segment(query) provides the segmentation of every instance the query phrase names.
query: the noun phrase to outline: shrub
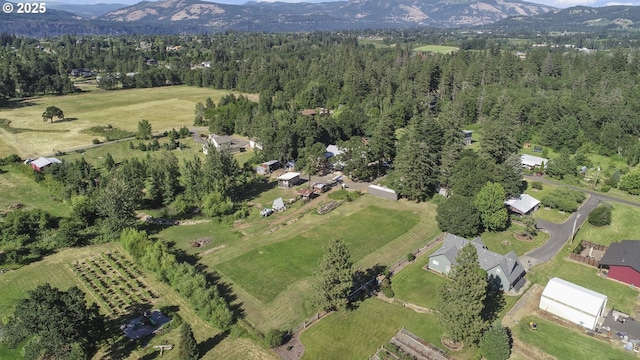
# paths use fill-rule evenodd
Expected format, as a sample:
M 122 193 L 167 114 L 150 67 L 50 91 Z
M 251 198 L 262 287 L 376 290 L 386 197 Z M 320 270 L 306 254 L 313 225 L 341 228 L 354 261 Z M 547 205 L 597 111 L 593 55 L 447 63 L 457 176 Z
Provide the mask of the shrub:
M 602 226 L 611 224 L 612 216 L 612 210 L 610 206 L 603 206 L 599 206 L 590 213 L 588 217 L 588 222 L 595 226 Z
M 4 158 L 0 159 L 0 166 L 6 165 L 14 163 L 18 163 L 22 161 L 22 159 L 16 154 L 12 154 Z
M 384 287 L 381 289 L 384 295 L 388 298 L 393 298 L 395 297 L 395 293 L 393 291 L 391 287 Z
M 415 260 L 416 258 L 415 254 L 411 253 L 408 253 L 407 256 L 407 261 L 411 262 Z
M 511 351 L 511 340 L 507 329 L 498 324 L 496 324 L 484 333 L 479 345 L 480 354 L 488 360 L 506 360 L 510 357 Z
M 101 143 L 99 139 L 95 138 L 92 140 L 92 144 L 99 144 Z
M 543 184 L 541 182 L 535 181 L 531 183 L 531 187 L 534 189 L 538 190 L 542 190 L 543 188 Z
M 543 206 L 557 209 L 561 211 L 569 212 L 573 212 L 577 210 L 579 204 L 583 202 L 586 198 L 586 195 L 582 191 L 575 190 L 568 188 L 559 188 L 540 199 Z
M 285 337 L 287 334 L 287 332 L 282 330 L 272 329 L 267 332 L 264 336 L 264 340 L 266 344 L 267 345 L 271 348 L 274 348 L 279 346 L 283 344 L 284 342 Z
M 602 186 L 600 190 L 601 192 L 605 192 L 605 193 L 609 191 L 610 191 L 611 187 L 608 185 L 604 185 L 606 186 Z

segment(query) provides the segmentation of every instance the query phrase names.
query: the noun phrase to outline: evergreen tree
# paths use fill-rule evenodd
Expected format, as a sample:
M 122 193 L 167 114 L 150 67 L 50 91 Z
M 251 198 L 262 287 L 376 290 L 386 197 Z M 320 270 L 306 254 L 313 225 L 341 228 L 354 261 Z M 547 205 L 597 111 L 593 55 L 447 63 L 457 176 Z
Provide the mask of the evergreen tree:
M 460 158 L 456 164 L 450 179 L 450 184 L 452 193 L 458 195 L 473 198 L 488 181 L 495 181 L 495 165 L 489 160 L 479 155 L 474 150 L 466 149 L 460 154 Z
M 507 160 L 507 158 L 518 151 L 520 147 L 516 139 L 516 135 L 518 128 L 517 117 L 517 113 L 511 110 L 511 106 L 507 105 L 505 110 L 496 118 L 489 118 L 484 124 L 482 130 L 483 134 L 482 151 L 488 155 L 497 164 L 501 164 Z
M 440 288 L 441 305 L 439 311 L 439 321 L 444 330 L 445 336 L 452 341 L 457 342 L 463 341 L 469 344 L 477 344 L 482 333 L 487 328 L 482 316 L 486 294 L 487 282 L 486 273 L 480 268 L 476 249 L 474 245 L 470 243 L 462 248 L 456 258 L 456 263 L 452 267 L 446 282 Z
M 115 162 L 111 154 L 109 153 L 106 154 L 104 161 L 104 166 L 107 171 L 111 171 L 115 166 Z
M 479 346 L 480 353 L 486 360 L 506 360 L 510 357 L 511 351 L 511 340 L 507 329 L 498 323 L 496 323 L 484 333 L 480 341 Z
M 441 118 L 440 122 L 443 129 L 443 143 L 440 160 L 439 175 L 440 184 L 445 187 L 449 188 L 450 179 L 453 173 L 456 164 L 460 157 L 464 147 L 462 128 L 458 125 L 458 121 L 452 118 L 446 118 L 446 116 Z
M 499 183 L 487 182 L 476 196 L 474 200 L 474 205 L 479 211 L 483 226 L 490 231 L 500 231 L 507 228 L 509 218 L 507 210 L 504 203 L 507 197 L 503 188 Z
M 136 138 L 144 140 L 149 139 L 152 137 L 152 129 L 151 125 L 148 121 L 143 119 L 138 122 L 138 127 L 136 135 Z
M 198 360 L 200 356 L 197 346 L 197 342 L 192 331 L 191 327 L 188 323 L 184 322 L 180 328 L 180 341 L 178 347 L 178 359 L 183 360 Z
M 312 302 L 317 309 L 326 311 L 344 309 L 348 303 L 347 297 L 351 291 L 353 280 L 353 271 L 349 250 L 342 241 L 335 239 L 324 250 L 324 255 L 319 264 L 315 272 L 315 278 L 312 287 Z
M 400 141 L 395 164 L 394 178 L 393 182 L 400 195 L 409 199 L 421 201 L 431 196 L 437 184 L 439 159 L 442 146 L 442 128 L 431 118 L 414 117 L 411 122 L 408 131 Z
M 395 157 L 395 140 L 396 142 L 395 132 L 392 120 L 387 116 L 383 116 L 379 121 L 369 141 L 369 145 L 372 156 L 372 158 L 378 161 L 380 166 L 383 161 L 392 161 Z

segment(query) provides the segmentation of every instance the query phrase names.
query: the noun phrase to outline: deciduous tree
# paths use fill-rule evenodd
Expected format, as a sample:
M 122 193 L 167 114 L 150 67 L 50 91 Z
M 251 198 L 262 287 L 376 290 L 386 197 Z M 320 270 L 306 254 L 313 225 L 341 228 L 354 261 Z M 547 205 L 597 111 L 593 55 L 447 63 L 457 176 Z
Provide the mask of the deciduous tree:
M 136 136 L 137 139 L 141 139 L 143 140 L 150 139 L 152 136 L 152 129 L 151 125 L 148 121 L 143 119 L 138 122 L 138 126 Z
M 499 183 L 491 182 L 487 182 L 477 194 L 474 200 L 474 204 L 478 211 L 479 211 L 483 226 L 487 229 L 493 231 L 500 231 L 506 229 L 509 219 L 507 210 L 504 204 L 506 197 L 504 189 Z
M 438 206 L 436 218 L 441 231 L 450 233 L 464 237 L 472 237 L 478 235 L 481 229 L 481 222 L 480 215 L 473 203 L 473 199 L 453 194 Z
M 63 111 L 59 108 L 55 106 L 48 106 L 42 115 L 43 121 L 47 121 L 48 120 L 53 123 L 53 117 L 64 120 L 64 115 Z
M 441 302 L 439 313 L 439 319 L 446 337 L 455 342 L 465 341 L 469 344 L 477 344 L 483 331 L 486 327 L 486 323 L 482 316 L 486 294 L 487 280 L 486 273 L 480 268 L 476 249 L 474 245 L 470 243 L 462 248 L 456 258 L 456 264 L 452 266 L 448 279 L 439 289 Z

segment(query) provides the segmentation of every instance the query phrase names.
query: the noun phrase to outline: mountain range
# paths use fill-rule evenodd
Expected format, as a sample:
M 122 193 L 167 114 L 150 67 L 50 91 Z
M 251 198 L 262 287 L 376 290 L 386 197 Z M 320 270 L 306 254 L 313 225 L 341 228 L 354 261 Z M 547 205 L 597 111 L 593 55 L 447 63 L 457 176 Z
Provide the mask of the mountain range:
M 31 36 L 49 36 L 65 34 L 188 33 L 231 31 L 289 32 L 395 28 L 399 29 L 425 27 L 440 28 L 481 27 L 485 29 L 570 30 L 583 29 L 597 31 L 614 28 L 629 29 L 640 28 L 640 8 L 632 6 L 614 6 L 598 8 L 577 7 L 560 10 L 549 6 L 516 0 L 355 0 L 314 3 L 250 2 L 240 5 L 223 4 L 198 0 L 164 0 L 155 2 L 143 1 L 133 5 L 115 4 L 76 5 L 72 4 L 51 4 L 45 14 L 3 14 L 0 31 Z

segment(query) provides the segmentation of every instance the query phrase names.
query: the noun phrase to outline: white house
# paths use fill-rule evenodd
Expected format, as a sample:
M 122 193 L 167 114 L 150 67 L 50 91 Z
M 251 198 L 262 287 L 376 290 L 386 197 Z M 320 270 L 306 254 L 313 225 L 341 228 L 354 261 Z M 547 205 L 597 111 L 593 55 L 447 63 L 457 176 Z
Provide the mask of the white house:
M 508 207 L 510 211 L 522 215 L 528 215 L 532 212 L 538 209 L 540 201 L 533 197 L 527 194 L 522 194 L 503 202 Z
M 594 331 L 599 320 L 603 315 L 607 302 L 607 296 L 564 280 L 556 277 L 550 279 L 541 296 L 539 308 L 568 321 L 584 327 Z
M 533 170 L 534 168 L 538 167 L 538 168 L 546 166 L 547 163 L 548 165 L 549 160 L 545 158 L 525 154 L 521 156 L 521 162 L 522 166 Z

